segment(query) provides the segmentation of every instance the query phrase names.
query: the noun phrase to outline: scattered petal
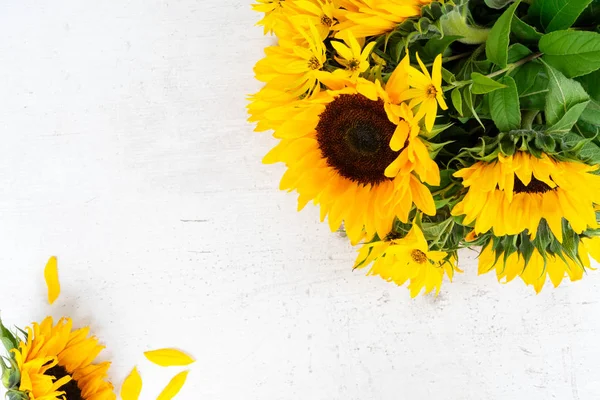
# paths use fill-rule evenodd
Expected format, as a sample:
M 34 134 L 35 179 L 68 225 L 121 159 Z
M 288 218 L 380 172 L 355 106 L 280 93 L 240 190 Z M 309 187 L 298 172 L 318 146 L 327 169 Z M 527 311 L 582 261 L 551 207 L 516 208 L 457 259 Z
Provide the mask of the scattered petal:
M 142 389 L 142 380 L 137 368 L 134 367 L 130 374 L 127 377 L 122 384 L 121 393 L 122 400 L 138 400 Z
M 157 398 L 157 400 L 170 400 L 177 395 L 185 383 L 189 372 L 189 370 L 180 373 L 173 377 L 169 383 L 160 394 Z
M 59 296 L 60 292 L 60 284 L 58 275 L 57 260 L 56 256 L 52 256 L 48 261 L 45 267 L 44 274 L 48 292 L 48 303 L 53 304 Z
M 158 349 L 160 350 L 149 351 L 144 353 L 144 354 L 148 360 L 155 364 L 166 367 L 173 366 L 187 366 L 195 361 L 192 357 L 185 353 L 179 350 L 173 349 Z

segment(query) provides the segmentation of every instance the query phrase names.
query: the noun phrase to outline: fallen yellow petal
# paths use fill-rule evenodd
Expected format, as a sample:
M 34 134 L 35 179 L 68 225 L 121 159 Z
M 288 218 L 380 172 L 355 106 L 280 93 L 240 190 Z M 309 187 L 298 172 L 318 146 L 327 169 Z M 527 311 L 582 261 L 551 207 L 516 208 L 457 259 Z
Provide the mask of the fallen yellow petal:
M 122 384 L 121 393 L 122 400 L 138 400 L 142 389 L 142 380 L 137 368 L 134 368 L 131 372 L 126 378 Z
M 53 304 L 56 300 L 60 293 L 60 284 L 58 275 L 57 260 L 56 256 L 52 256 L 48 261 L 45 267 L 44 274 L 48 292 L 48 303 Z
M 185 383 L 188 375 L 189 371 L 184 371 L 174 376 L 167 386 L 164 389 L 157 398 L 157 400 L 170 400 L 177 395 Z
M 173 366 L 185 366 L 190 364 L 195 361 L 192 357 L 185 353 L 179 350 L 173 349 L 158 349 L 160 350 L 149 351 L 144 353 L 144 354 L 148 360 L 155 364 L 166 367 Z

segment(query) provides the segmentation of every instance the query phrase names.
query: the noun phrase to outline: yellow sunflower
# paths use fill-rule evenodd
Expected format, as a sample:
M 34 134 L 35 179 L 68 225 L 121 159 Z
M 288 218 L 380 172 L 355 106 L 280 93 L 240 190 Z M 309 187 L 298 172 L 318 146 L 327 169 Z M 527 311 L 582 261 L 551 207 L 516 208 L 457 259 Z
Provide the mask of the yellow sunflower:
M 339 73 L 353 81 L 357 79 L 361 73 L 365 72 L 370 66 L 368 59 L 371 52 L 376 44 L 374 41 L 369 43 L 363 48 L 350 31 L 343 36 L 342 34 L 344 43 L 337 41 L 330 42 L 340 57 L 335 56 L 335 60 L 345 68 L 343 69 L 338 69 L 333 73 Z
M 591 268 L 590 261 L 590 256 L 600 263 L 600 236 L 592 238 L 582 238 L 578 247 L 578 254 L 581 265 L 565 255 L 554 255 L 547 252 L 545 260 L 538 250 L 534 249 L 530 259 L 526 265 L 522 255 L 517 252 L 510 254 L 505 260 L 504 253 L 496 254 L 491 243 L 484 248 L 479 257 L 479 274 L 483 274 L 495 269 L 499 281 L 506 283 L 512 281 L 517 275 L 528 285 L 532 285 L 537 294 L 541 291 L 548 276 L 554 287 L 558 287 L 566 275 L 572 281 L 580 280 L 583 276 L 584 268 Z
M 270 46 L 265 49 L 266 57 L 258 61 L 254 68 L 255 75 L 258 80 L 266 83 L 267 88 L 288 92 L 297 97 L 319 89 L 319 77 L 327 57 L 325 46 L 316 28 L 311 24 L 308 32 L 298 28 L 300 33 L 306 40 L 306 44 L 302 46 L 294 44 L 287 46 Z
M 401 171 L 394 177 L 385 176 L 386 169 L 405 149 L 392 150 L 390 142 L 397 129 L 405 129 L 396 124 L 402 120 L 385 102 L 394 90 L 388 83 L 385 90 L 378 84 L 360 78 L 357 84 L 337 91 L 326 91 L 310 99 L 305 99 L 305 106 L 280 107 L 271 118 L 283 121 L 275 131 L 275 136 L 283 139 L 264 159 L 265 163 L 284 162 L 288 168 L 281 181 L 280 188 L 286 190 L 298 190 L 300 210 L 311 200 L 316 204 L 320 204 L 322 221 L 327 216 L 332 231 L 338 229 L 342 222 L 352 243 L 357 243 L 365 237 L 371 238 L 376 234 L 383 238 L 390 231 L 395 218 L 406 221 L 413 204 L 428 215 L 434 215 L 436 211 L 432 196 L 428 188 L 410 171 Z M 411 168 L 422 170 L 417 158 Z M 439 184 L 439 170 L 437 177 L 431 174 Z
M 95 359 L 103 348 L 95 337 L 89 337 L 89 328 L 72 330 L 72 320 L 63 318 L 54 326 L 52 318 L 48 316 L 41 324 L 34 323 L 32 327 L 27 328 L 27 337 L 25 341 L 20 342 L 17 348 L 12 349 L 12 355 L 20 376 L 20 381 L 15 389 L 24 394 L 31 400 L 116 400 L 112 384 L 105 380 L 110 363 L 106 362 L 94 364 Z
M 463 186 L 469 188 L 466 197 L 451 210 L 453 215 L 465 215 L 464 225 L 468 225 L 475 221 L 474 232 L 479 235 L 493 228 L 494 236 L 512 235 L 528 230 L 531 238 L 535 238 L 540 220 L 545 219 L 555 237 L 562 243 L 562 218 L 568 221 L 574 231 L 579 234 L 589 228 L 595 230 L 598 226 L 595 209 L 600 202 L 600 176 L 592 173 L 598 166 L 591 166 L 578 162 L 558 161 L 545 154 L 537 158 L 528 153 L 520 151 L 511 156 L 498 155 L 498 160 L 491 162 L 478 162 L 470 167 L 459 170 L 453 175 L 463 179 Z
M 437 113 L 438 102 L 441 109 L 446 110 L 447 106 L 444 99 L 441 84 L 441 71 L 442 59 L 441 55 L 436 56 L 432 68 L 431 76 L 417 53 L 416 57 L 421 69 L 421 71 L 411 66 L 407 66 L 411 89 L 407 90 L 403 96 L 402 100 L 406 100 L 410 99 L 409 107 L 411 108 L 420 105 L 415 118 L 420 119 L 425 117 L 425 126 L 427 131 L 431 131 L 433 127 Z
M 286 11 L 286 7 L 289 1 L 281 0 L 257 0 L 258 3 L 252 5 L 252 9 L 257 12 L 264 13 L 264 17 L 256 24 L 264 26 L 264 34 L 273 32 L 274 27 L 278 21 Z
M 394 234 L 388 235 L 385 240 L 365 244 L 359 251 L 354 268 L 363 268 L 372 263 L 368 275 L 378 275 L 388 282 L 393 282 L 400 286 L 409 281 L 408 287 L 410 291 L 411 297 L 415 297 L 425 288 L 424 294 L 430 293 L 434 288 L 439 294 L 444 275 L 452 280 L 455 269 L 460 272 L 456 265 L 456 259 L 445 252 L 439 251 L 431 251 L 419 226 L 415 223 L 405 238 L 396 238 Z
M 336 23 L 334 16 L 335 11 L 337 8 L 334 2 L 330 0 L 293 0 L 291 3 L 296 11 L 294 15 L 289 16 L 289 19 L 298 26 L 305 29 L 309 29 L 309 25 L 315 26 L 322 40 L 328 37 L 333 27 Z
M 421 11 L 421 6 L 430 2 L 429 0 L 420 1 L 418 0 L 336 0 L 340 7 L 336 12 L 335 17 L 341 22 L 334 28 L 340 31 L 351 31 L 355 37 L 361 38 L 378 35 L 391 31 L 399 24 L 408 18 L 420 15 Z

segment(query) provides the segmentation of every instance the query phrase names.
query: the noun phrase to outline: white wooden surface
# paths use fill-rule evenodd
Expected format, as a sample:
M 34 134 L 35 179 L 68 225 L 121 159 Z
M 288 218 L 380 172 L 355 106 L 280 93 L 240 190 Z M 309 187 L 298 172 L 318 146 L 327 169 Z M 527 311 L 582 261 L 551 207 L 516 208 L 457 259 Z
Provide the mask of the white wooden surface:
M 263 37 L 247 2 L 240 0 L 201 0 L 55 1 L 7 0 L 0 2 L 0 291 L 0 307 L 4 321 L 22 325 L 47 315 L 66 315 L 91 326 L 107 346 L 105 357 L 114 361 L 111 376 L 117 386 L 135 363 L 140 367 L 145 383 L 144 399 L 153 399 L 176 371 L 150 366 L 142 357 L 143 350 L 174 345 L 192 352 L 198 360 L 179 399 L 310 400 L 444 399 L 489 400 L 599 399 L 600 273 L 590 273 L 586 280 L 535 295 L 520 282 L 499 286 L 492 275 L 477 277 L 473 252 L 464 252 L 461 266 L 467 271 L 437 297 L 410 299 L 406 290 L 350 270 L 356 252 L 341 238 L 319 223 L 315 207 L 296 214 L 294 195 L 277 191 L 282 166 L 261 166 L 260 159 L 274 143 L 268 134 L 256 134 L 245 120 L 245 95 L 258 89 L 251 68 L 271 39 Z M 42 269 L 49 255 L 58 255 L 63 294 L 54 306 L 46 306 Z

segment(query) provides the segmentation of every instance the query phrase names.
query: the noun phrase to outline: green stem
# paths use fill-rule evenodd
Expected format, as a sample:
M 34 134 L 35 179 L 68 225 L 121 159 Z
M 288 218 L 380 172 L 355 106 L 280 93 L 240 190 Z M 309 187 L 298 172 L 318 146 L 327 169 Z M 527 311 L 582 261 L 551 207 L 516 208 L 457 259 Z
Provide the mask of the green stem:
M 542 56 L 544 54 L 540 52 L 538 52 L 530 55 L 512 64 L 507 65 L 507 67 L 498 71 L 496 71 L 485 76 L 489 77 L 487 78 L 492 78 L 494 77 L 510 71 L 520 66 L 536 59 Z

